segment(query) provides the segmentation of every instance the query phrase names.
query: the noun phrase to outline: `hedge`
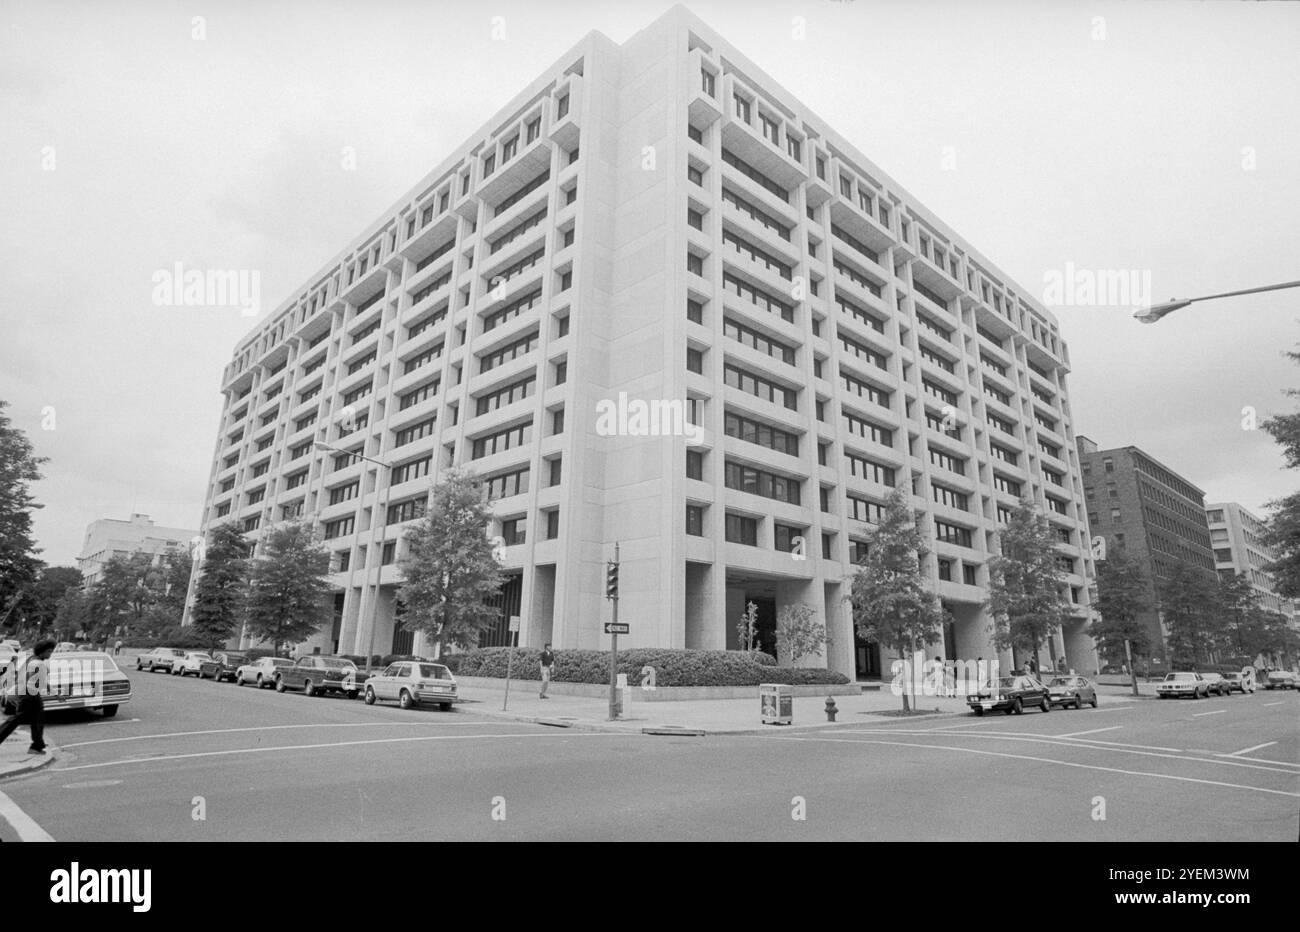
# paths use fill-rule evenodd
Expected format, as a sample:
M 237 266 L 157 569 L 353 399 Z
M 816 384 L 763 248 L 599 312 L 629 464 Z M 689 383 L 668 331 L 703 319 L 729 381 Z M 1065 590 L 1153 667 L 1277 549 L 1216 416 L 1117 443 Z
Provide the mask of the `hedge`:
M 638 648 L 619 652 L 617 672 L 627 674 L 629 686 L 641 686 L 642 669 L 647 666 L 654 668 L 655 686 L 755 686 L 768 682 L 792 685 L 843 685 L 849 682 L 842 674 L 818 668 L 776 667 L 774 659 L 761 660 L 739 651 L 721 651 Z M 600 684 L 610 681 L 610 652 L 595 650 L 555 650 L 554 681 Z M 455 673 L 462 676 L 505 677 L 509 652 L 508 648 L 485 648 L 449 655 L 442 660 Z M 540 650 L 527 648 L 515 650 L 511 678 L 540 680 Z

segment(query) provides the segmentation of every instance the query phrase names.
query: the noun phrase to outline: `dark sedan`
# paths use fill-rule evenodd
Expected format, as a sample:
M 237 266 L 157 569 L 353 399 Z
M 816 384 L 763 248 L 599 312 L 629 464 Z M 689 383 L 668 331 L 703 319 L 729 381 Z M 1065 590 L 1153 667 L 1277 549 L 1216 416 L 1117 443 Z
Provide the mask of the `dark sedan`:
M 245 653 L 233 651 L 218 651 L 213 653 L 209 659 L 202 662 L 199 669 L 199 679 L 210 677 L 218 682 L 225 680 L 234 682 L 238 668 L 248 662 Z
M 968 696 L 967 701 L 973 712 L 978 716 L 991 711 L 1002 711 L 1008 714 L 1021 714 L 1026 706 L 1035 706 L 1044 712 L 1049 712 L 1052 705 L 1048 688 L 1034 677 L 1026 674 L 995 678 L 987 682 L 975 693 Z

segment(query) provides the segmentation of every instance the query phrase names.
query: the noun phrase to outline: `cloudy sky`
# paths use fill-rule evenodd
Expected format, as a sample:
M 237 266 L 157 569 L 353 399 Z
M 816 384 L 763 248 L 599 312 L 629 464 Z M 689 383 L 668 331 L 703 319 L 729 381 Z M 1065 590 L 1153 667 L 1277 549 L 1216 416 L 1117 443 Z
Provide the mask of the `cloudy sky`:
M 197 527 L 215 439 L 221 369 L 254 321 L 236 310 L 154 306 L 151 275 L 174 266 L 259 270 L 264 308 L 273 308 L 538 74 L 593 28 L 621 43 L 670 5 L 664 2 L 205 2 L 5 2 L 0 12 L 0 397 L 49 462 L 34 491 L 43 503 L 35 528 L 48 563 L 72 563 L 89 521 L 143 512 L 170 526 Z M 1300 279 L 1300 68 L 1300 4 L 1219 3 L 777 2 L 718 0 L 689 6 L 1032 293 L 1040 296 L 1053 278 L 1105 270 L 1148 275 L 1156 301 Z M 1280 353 L 1300 340 L 1300 289 L 1192 306 L 1148 327 L 1118 304 L 1056 307 L 1072 357 L 1071 394 L 1077 429 L 1106 446 L 1139 445 L 1204 488 L 1210 499 L 1238 500 L 1254 510 L 1297 486 L 1265 432 L 1243 428 L 1243 419 L 1290 409 L 1282 393 L 1300 374 Z M 345 146 L 356 150 L 355 171 L 342 168 Z M 504 39 L 492 39 L 493 17 L 503 17 Z

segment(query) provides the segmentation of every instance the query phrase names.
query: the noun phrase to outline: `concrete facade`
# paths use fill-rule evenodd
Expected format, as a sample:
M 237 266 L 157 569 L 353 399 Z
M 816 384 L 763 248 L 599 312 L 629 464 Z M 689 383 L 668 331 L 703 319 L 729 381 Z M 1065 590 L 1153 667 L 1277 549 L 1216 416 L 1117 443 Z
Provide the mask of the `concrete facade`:
M 1204 491 L 1135 446 L 1102 449 L 1087 437 L 1079 436 L 1078 445 L 1091 531 L 1106 539 L 1107 551 L 1123 550 L 1142 568 L 1147 580 L 1146 602 L 1153 607 L 1158 604 L 1158 590 L 1178 562 L 1213 576 L 1215 566 L 1205 514 Z M 1151 665 L 1167 667 L 1166 632 L 1158 610 L 1154 608 L 1141 615 L 1152 642 Z
M 1221 576 L 1246 574 L 1258 596 L 1260 606 L 1269 611 L 1284 615 L 1293 629 L 1300 629 L 1300 620 L 1295 602 L 1276 593 L 1274 578 L 1265 570 L 1266 566 L 1276 560 L 1275 552 L 1264 543 L 1265 526 L 1263 521 L 1237 502 L 1221 502 L 1206 505 L 1206 514 L 1214 555 L 1216 569 Z
M 147 515 L 134 514 L 128 519 L 99 519 L 89 524 L 77 562 L 78 568 L 82 572 L 83 585 L 90 585 L 102 578 L 104 565 L 114 556 L 128 556 L 140 552 L 152 554 L 155 565 L 164 553 L 177 549 L 189 549 L 191 541 L 198 537 L 200 531 L 157 526 Z
M 418 515 L 438 474 L 454 462 L 487 478 L 511 583 L 502 595 L 502 615 L 522 615 L 521 644 L 605 648 L 604 564 L 621 543 L 621 646 L 733 648 L 746 602 L 758 604 L 764 647 L 780 605 L 804 601 L 826 622 L 833 644 L 821 662 L 850 676 L 889 675 L 889 657 L 854 638 L 844 580 L 890 487 L 909 488 L 934 540 L 925 571 L 957 620 L 929 656 L 993 658 L 983 605 L 997 529 L 1021 494 L 1041 504 L 1058 533 L 1076 608 L 1060 639 L 1043 652 L 1090 671 L 1096 659 L 1086 628 L 1093 572 L 1067 385 L 1069 355 L 1054 317 L 851 145 L 699 20 L 678 6 L 620 46 L 592 32 L 512 101 L 243 340 L 221 379 L 225 403 L 202 526 L 233 520 L 255 540 L 276 520 L 310 515 L 336 554 L 337 619 L 304 647 L 358 654 L 424 646 L 395 634 L 394 601 L 403 524 Z M 320 452 L 317 440 L 391 464 L 397 480 L 389 487 L 386 469 Z M 505 643 L 499 628 L 484 643 Z

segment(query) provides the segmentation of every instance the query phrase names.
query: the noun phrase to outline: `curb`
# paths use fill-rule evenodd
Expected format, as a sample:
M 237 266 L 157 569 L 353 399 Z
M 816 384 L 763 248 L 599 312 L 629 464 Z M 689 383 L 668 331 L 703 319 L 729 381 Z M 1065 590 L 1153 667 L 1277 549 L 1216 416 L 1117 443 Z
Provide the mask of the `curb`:
M 47 751 L 45 755 L 32 758 L 31 760 L 8 768 L 0 768 L 0 781 L 3 781 L 35 772 L 49 766 L 61 756 L 58 749 L 51 745 L 47 745 Z

